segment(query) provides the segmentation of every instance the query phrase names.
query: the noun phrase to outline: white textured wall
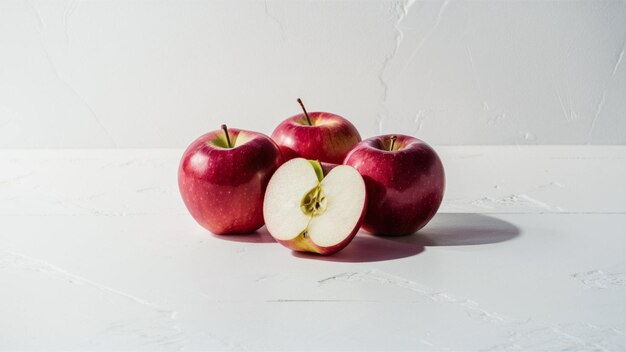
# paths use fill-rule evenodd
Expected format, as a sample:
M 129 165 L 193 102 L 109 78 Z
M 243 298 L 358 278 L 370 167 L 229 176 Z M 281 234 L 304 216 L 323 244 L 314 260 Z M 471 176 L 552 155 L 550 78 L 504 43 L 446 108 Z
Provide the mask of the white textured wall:
M 626 60 L 622 60 L 626 44 L 626 1 L 510 1 L 437 2 L 348 1 L 344 2 L 256 1 L 251 2 L 109 1 L 0 1 L 0 148 L 45 147 L 183 147 L 200 134 L 226 122 L 233 126 L 270 133 L 279 121 L 299 111 L 295 98 L 301 96 L 310 110 L 332 111 L 351 119 L 365 137 L 385 132 L 414 134 L 434 144 L 626 144 Z

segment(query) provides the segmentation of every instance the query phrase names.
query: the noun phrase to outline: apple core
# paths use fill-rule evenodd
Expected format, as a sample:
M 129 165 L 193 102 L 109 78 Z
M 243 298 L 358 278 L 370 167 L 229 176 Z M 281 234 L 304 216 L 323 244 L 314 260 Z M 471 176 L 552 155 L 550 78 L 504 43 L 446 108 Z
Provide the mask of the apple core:
M 302 201 L 301 208 L 302 212 L 306 215 L 314 216 L 318 216 L 322 214 L 326 209 L 327 205 L 326 196 L 320 184 L 315 187 L 308 192 L 307 192 Z

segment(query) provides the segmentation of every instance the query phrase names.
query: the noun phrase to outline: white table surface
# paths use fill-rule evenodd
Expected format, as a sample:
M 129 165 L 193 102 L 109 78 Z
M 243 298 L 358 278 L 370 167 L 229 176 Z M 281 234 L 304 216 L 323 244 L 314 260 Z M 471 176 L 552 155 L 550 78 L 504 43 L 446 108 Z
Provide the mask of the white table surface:
M 475 147 L 437 147 L 447 171 L 447 191 L 439 215 L 419 234 L 398 238 L 378 238 L 362 233 L 343 251 L 330 258 L 294 253 L 274 242 L 264 230 L 248 235 L 217 237 L 200 228 L 186 211 L 177 191 L 176 172 L 182 150 L 0 150 L 0 350 L 436 350 L 624 351 L 626 345 L 626 147 Z

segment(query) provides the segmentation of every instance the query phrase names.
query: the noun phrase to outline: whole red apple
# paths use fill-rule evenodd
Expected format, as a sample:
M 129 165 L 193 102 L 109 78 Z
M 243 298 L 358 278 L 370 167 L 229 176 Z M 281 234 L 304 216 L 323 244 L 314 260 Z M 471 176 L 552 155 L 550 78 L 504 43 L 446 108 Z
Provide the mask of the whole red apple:
M 301 100 L 297 99 L 304 113 L 290 117 L 277 126 L 271 136 L 280 148 L 285 160 L 301 157 L 306 159 L 337 164 L 341 164 L 347 154 L 361 139 L 360 135 L 354 125 L 341 116 L 326 112 L 307 112 Z
M 427 224 L 437 211 L 442 201 L 445 185 L 444 168 L 437 154 L 428 144 L 414 137 L 403 135 L 385 135 L 367 139 L 359 143 L 347 156 L 344 163 L 357 169 L 363 177 L 367 188 L 368 204 L 362 228 L 369 232 L 380 235 L 405 235 L 414 233 Z
M 266 135 L 255 132 L 227 128 L 224 124 L 221 129 L 203 135 L 190 144 L 184 153 L 180 163 L 178 174 L 179 189 L 185 204 L 194 219 L 203 227 L 215 234 L 245 233 L 252 232 L 264 225 L 262 209 L 265 191 L 272 174 L 280 166 L 282 159 L 278 146 Z

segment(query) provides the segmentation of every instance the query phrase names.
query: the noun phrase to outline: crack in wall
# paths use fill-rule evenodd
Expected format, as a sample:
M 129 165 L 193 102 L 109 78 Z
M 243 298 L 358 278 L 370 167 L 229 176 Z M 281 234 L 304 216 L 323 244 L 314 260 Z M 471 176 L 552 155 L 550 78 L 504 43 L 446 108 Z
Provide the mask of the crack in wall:
M 399 3 L 400 10 L 397 11 L 398 5 L 396 5 L 396 12 L 398 15 L 396 20 L 394 24 L 394 31 L 396 32 L 395 41 L 395 45 L 391 52 L 385 56 L 383 61 L 382 66 L 378 74 L 379 83 L 383 89 L 383 94 L 382 99 L 384 104 L 386 102 L 388 95 L 388 85 L 386 81 L 383 77 L 386 72 L 390 62 L 393 60 L 399 49 L 401 45 L 404 38 L 404 33 L 399 27 L 400 24 L 408 14 L 411 8 L 415 2 L 415 0 L 410 0 L 405 3 L 403 2 Z
M 285 40 L 285 31 L 282 22 L 279 21 L 277 17 L 272 14 L 269 10 L 268 5 L 268 1 L 266 0 L 264 2 L 264 8 L 266 17 L 270 18 L 271 20 L 277 24 L 283 41 Z
M 475 65 L 472 52 L 469 46 L 466 43 L 466 49 L 468 56 L 471 68 L 473 73 L 477 88 L 478 89 L 482 92 L 482 85 L 479 78 Z M 484 109 L 485 104 L 486 106 L 486 101 L 484 101 L 483 104 L 483 110 L 487 111 L 488 110 L 488 106 L 487 104 L 487 109 Z
M 64 35 L 66 40 L 68 44 L 69 47 L 70 44 L 70 40 L 68 26 L 68 20 L 70 16 L 71 16 L 78 6 L 78 1 L 76 0 L 72 0 L 66 8 L 63 14 L 63 18 L 62 23 L 63 21 Z
M 413 121 L 415 126 L 415 128 L 413 131 L 413 135 L 417 135 L 422 129 L 423 128 L 423 124 L 427 117 L 422 110 L 418 110 Z
M 606 94 L 613 82 L 617 71 L 622 61 L 624 54 L 626 50 L 626 40 L 625 38 L 622 48 L 614 65 L 611 76 L 610 76 L 602 93 L 601 98 L 597 106 L 596 112 L 592 120 L 587 139 L 589 144 L 591 143 L 591 139 L 597 123 L 601 116 L 606 99 Z
M 599 118 L 606 100 L 606 93 L 608 88 L 608 84 L 607 87 L 603 92 L 599 103 L 597 107 L 596 112 L 592 120 L 588 135 L 588 143 L 592 142 L 591 141 L 591 138 L 597 122 Z
M 41 32 L 46 26 L 45 22 L 44 22 L 40 12 L 39 11 L 35 5 L 33 5 L 32 1 L 28 0 L 26 2 L 26 3 L 29 7 L 36 15 L 36 16 L 38 23 L 38 32 L 41 33 Z
M 409 63 L 412 62 L 415 57 L 421 50 L 423 46 L 430 38 L 439 26 L 445 11 L 451 0 L 445 0 L 440 7 L 434 24 L 426 33 L 422 39 L 412 52 L 404 67 L 405 70 Z
M 416 0 L 407 0 L 409 1 L 396 3 L 393 8 L 397 16 L 397 17 L 394 23 L 394 31 L 396 32 L 395 41 L 395 45 L 391 52 L 386 55 L 383 60 L 382 65 L 377 75 L 379 83 L 382 88 L 382 107 L 383 113 L 377 113 L 378 133 L 383 135 L 383 125 L 388 113 L 387 104 L 388 92 L 389 86 L 384 76 L 388 69 L 390 63 L 396 55 L 401 45 L 404 38 L 404 33 L 399 27 L 400 24 L 408 14 L 412 6 L 415 4 Z
M 625 40 L 617 60 L 613 68 L 612 75 L 611 73 L 611 78 L 614 78 L 618 69 L 622 61 L 624 54 L 626 50 L 626 40 Z
M 399 12 L 397 4 L 396 7 L 397 18 L 394 24 L 394 29 L 396 33 L 395 42 L 395 46 L 389 54 L 385 56 L 381 68 L 378 73 L 378 78 L 382 91 L 382 112 L 377 114 L 378 134 L 383 134 L 384 126 L 384 121 L 388 118 L 389 110 L 387 107 L 389 84 L 384 76 L 399 50 L 404 38 L 404 33 L 399 27 L 409 13 L 411 8 L 417 1 L 415 0 L 407 0 L 409 1 L 399 3 Z M 402 69 L 404 71 L 417 53 L 439 25 L 450 0 L 445 0 L 440 7 L 434 25 L 426 33 L 416 48 L 411 53 L 409 58 Z M 418 125 L 418 132 L 421 128 L 421 121 Z
M 559 93 L 555 88 L 555 92 L 557 96 L 561 109 L 565 118 L 566 122 L 571 122 L 570 117 L 566 110 L 565 106 Z
M 56 78 L 79 100 L 79 102 L 87 108 L 91 114 L 95 122 L 103 132 L 115 148 L 117 148 L 118 144 L 108 129 L 104 125 L 93 108 L 87 101 L 61 74 L 57 66 L 51 56 L 48 50 L 44 39 L 42 36 L 45 25 L 37 8 L 29 2 L 27 2 L 37 15 L 42 26 L 39 30 L 39 34 L 38 38 L 45 58 L 52 70 Z M 64 22 L 66 21 L 64 17 Z

